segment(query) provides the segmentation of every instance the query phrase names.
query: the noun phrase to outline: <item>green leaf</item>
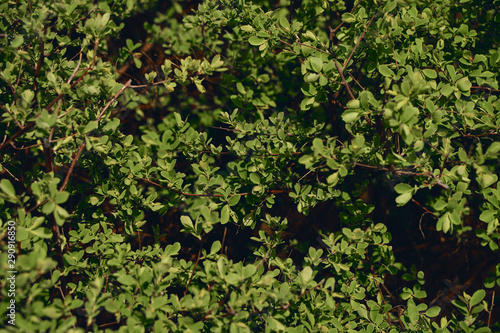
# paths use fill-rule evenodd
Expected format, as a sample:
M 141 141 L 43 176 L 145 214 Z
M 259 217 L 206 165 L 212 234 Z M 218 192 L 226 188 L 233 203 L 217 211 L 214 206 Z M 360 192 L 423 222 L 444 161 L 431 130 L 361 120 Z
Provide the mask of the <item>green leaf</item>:
M 323 65 L 323 60 L 319 58 L 315 57 L 311 57 L 307 60 L 309 60 L 311 67 L 315 72 L 320 73 L 322 69 Z
M 434 209 L 438 211 L 440 211 L 444 209 L 447 205 L 447 204 L 444 200 L 440 199 L 434 204 Z
M 133 60 L 135 65 L 139 70 L 142 67 L 142 63 L 140 59 L 136 57 L 133 58 Z
M 336 185 L 338 181 L 339 177 L 339 176 L 338 172 L 335 172 L 327 177 L 327 183 L 331 185 Z
M 117 281 L 121 284 L 127 286 L 134 286 L 137 284 L 137 280 L 132 277 L 132 276 L 126 274 L 122 274 L 118 276 Z
M 134 49 L 134 44 L 132 40 L 131 39 L 127 39 L 126 41 L 126 45 L 129 51 L 133 51 Z
M 290 25 L 287 19 L 284 16 L 279 19 L 280 26 L 281 25 L 287 32 L 290 28 Z
M 258 46 L 264 44 L 266 41 L 266 39 L 255 36 L 253 36 L 249 38 L 249 42 L 251 45 Z
M 54 212 L 54 217 L 56 221 L 57 225 L 61 226 L 63 225 L 65 221 L 69 216 L 68 212 L 62 207 L 58 205 L 56 205 Z
M 215 254 L 220 250 L 222 246 L 221 247 L 221 242 L 217 240 L 217 241 L 214 242 L 211 247 L 210 254 Z
M 94 130 L 98 127 L 98 121 L 90 121 L 86 126 L 83 132 L 83 134 L 86 134 Z
M 499 211 L 496 210 L 486 210 L 482 212 L 479 218 L 482 221 L 488 223 L 494 220 Z
M 358 110 L 351 110 L 347 109 L 341 116 L 343 121 L 347 123 L 351 123 L 356 121 L 360 116 L 362 113 L 362 111 Z
M 452 94 L 450 93 L 453 93 L 453 88 L 450 84 L 446 84 L 441 88 L 441 92 L 444 96 L 448 96 Z
M 259 185 L 261 181 L 261 179 L 259 175 L 255 173 L 251 173 L 249 177 L 250 177 L 250 179 L 254 184 Z
M 305 283 L 309 282 L 311 280 L 313 272 L 312 268 L 309 266 L 307 266 L 302 270 L 301 275 L 302 281 Z
M 410 192 L 406 193 L 404 193 L 398 196 L 395 201 L 400 206 L 402 206 L 406 204 L 412 197 L 412 193 Z
M 35 93 L 31 90 L 24 90 L 21 96 L 24 102 L 28 105 L 31 103 L 35 95 Z
M 0 182 L 0 189 L 8 196 L 12 198 L 15 198 L 15 190 L 11 182 L 7 179 L 2 179 Z
M 497 182 L 498 178 L 499 177 L 495 174 L 481 174 L 477 177 L 482 188 L 486 188 L 492 185 Z
M 307 84 L 308 83 L 316 82 L 320 77 L 321 76 L 315 73 L 308 73 L 304 76 L 304 80 Z
M 405 183 L 399 183 L 394 187 L 395 191 L 399 194 L 406 193 L 413 191 L 414 189 L 413 187 Z
M 246 95 L 246 91 L 242 83 L 241 82 L 237 82 L 236 87 L 239 93 L 243 95 Z
M 244 267 L 242 272 L 243 274 L 243 278 L 246 279 L 247 279 L 253 275 L 254 275 L 257 269 L 255 265 L 251 264 Z
M 359 99 L 354 99 L 352 100 L 351 100 L 347 103 L 347 107 L 350 109 L 359 109 L 361 104 Z
M 266 31 L 262 30 L 258 32 L 257 35 L 259 37 L 268 39 L 266 38 L 270 38 L 270 36 Z
M 471 308 L 478 304 L 479 303 L 483 300 L 486 294 L 486 292 L 482 289 L 480 289 L 476 291 L 472 296 L 469 304 Z
M 120 124 L 120 120 L 117 118 L 113 118 L 107 123 L 106 124 L 103 128 L 104 131 L 115 131 Z
M 224 205 L 224 206 L 221 211 L 221 224 L 226 224 L 229 220 L 230 214 L 230 210 L 229 205 Z
M 15 48 L 19 48 L 24 42 L 24 39 L 22 35 L 17 35 L 11 43 L 11 47 Z
M 446 233 L 450 230 L 451 226 L 450 212 L 446 212 L 444 215 L 439 218 L 437 225 L 437 230 L 439 231 L 441 230 Z
M 435 70 L 429 69 L 424 69 L 423 72 L 424 75 L 428 78 L 432 79 L 437 78 L 437 74 Z
M 242 30 L 246 32 L 253 32 L 254 30 L 254 28 L 250 25 L 244 25 L 240 27 L 241 29 Z
M 384 76 L 389 77 L 395 77 L 395 73 L 386 65 L 379 65 L 378 67 L 378 71 Z
M 233 195 L 231 195 L 228 200 L 229 207 L 230 205 L 231 207 L 237 205 L 241 197 L 241 195 L 237 194 Z
M 278 332 L 285 332 L 287 328 L 283 323 L 271 316 L 267 316 L 267 325 L 265 326 L 269 327 L 270 330 Z
M 29 233 L 30 233 L 38 237 L 45 239 L 49 239 L 53 237 L 53 235 L 51 231 L 47 228 L 41 227 L 42 228 L 38 228 L 31 230 L 30 228 Z M 18 240 L 20 240 L 19 238 Z
M 425 312 L 425 315 L 430 318 L 436 317 L 440 313 L 441 309 L 439 306 L 435 306 L 430 308 Z
M 495 156 L 500 150 L 500 142 L 496 141 L 489 146 L 485 153 L 485 155 Z
M 384 9 L 385 12 L 390 12 L 397 7 L 398 2 L 395 0 L 390 0 L 392 1 L 388 1 L 385 6 Z
M 342 21 L 349 24 L 354 22 L 356 21 L 356 17 L 353 14 L 349 13 L 344 13 L 342 16 Z
M 151 304 L 151 309 L 153 310 L 157 310 L 169 303 L 169 295 L 165 295 L 163 296 L 162 296 L 155 298 Z
M 190 217 L 185 215 L 182 215 L 180 219 L 181 221 L 181 223 L 185 228 L 194 230 L 194 226 L 192 221 Z
M 58 281 L 60 276 L 61 276 L 61 271 L 56 269 L 56 270 L 53 271 L 52 276 L 52 283 L 54 283 L 54 284 Z
M 280 140 L 284 140 L 286 139 L 286 135 L 284 130 L 281 127 L 278 131 L 278 137 Z
M 463 314 L 467 314 L 468 312 L 467 306 L 461 301 L 459 300 L 454 300 L 453 299 L 452 304 L 459 309 L 459 311 L 463 313 Z
M 414 299 L 409 299 L 407 305 L 408 303 L 407 307 L 408 315 L 412 323 L 416 323 L 417 322 L 419 317 L 419 313 L 417 308 L 413 300 Z
M 307 57 L 314 52 L 314 49 L 309 46 L 308 47 L 309 43 L 303 43 L 300 47 L 301 52 L 303 56 Z
M 314 148 L 314 149 L 317 153 L 321 153 L 323 151 L 324 147 L 323 142 L 320 138 L 316 137 L 315 139 L 314 137 L 312 144 Z
M 54 201 L 50 200 L 42 206 L 42 211 L 44 214 L 48 214 L 52 213 L 55 209 L 56 207 L 56 203 Z
M 448 73 L 453 81 L 455 80 L 456 74 L 454 66 L 450 64 L 448 64 L 447 66 L 446 64 L 446 68 Z
M 57 194 L 54 199 L 57 204 L 61 204 L 67 201 L 69 197 L 69 192 L 65 191 L 64 191 L 57 193 Z
M 176 242 L 177 243 L 167 245 L 167 247 L 166 247 L 163 255 L 166 256 L 173 256 L 178 254 L 181 248 L 181 247 L 180 243 Z
M 461 93 L 466 93 L 470 92 L 470 87 L 471 89 L 472 85 L 468 78 L 466 77 L 459 79 L 456 83 L 457 86 Z

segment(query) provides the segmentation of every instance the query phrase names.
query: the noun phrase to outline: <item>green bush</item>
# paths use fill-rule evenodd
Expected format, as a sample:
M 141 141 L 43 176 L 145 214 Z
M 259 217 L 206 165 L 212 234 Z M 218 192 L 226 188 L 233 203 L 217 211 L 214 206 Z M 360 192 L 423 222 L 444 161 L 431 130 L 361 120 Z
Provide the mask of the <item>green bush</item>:
M 460 239 L 474 239 L 495 253 L 499 244 L 500 190 L 498 186 L 500 107 L 497 76 L 500 65 L 500 46 L 497 38 L 500 1 L 413 0 L 268 2 L 222 1 L 187 2 L 133 1 L 34 1 L 0 3 L 0 106 L 2 110 L 0 153 L 0 226 L 2 234 L 0 315 L 6 331 L 81 332 L 85 331 L 164 332 L 228 331 L 233 332 L 285 331 L 290 332 L 491 332 L 494 293 L 486 292 L 500 286 L 500 264 L 484 282 L 484 287 L 452 300 L 456 310 L 446 317 L 427 298 L 423 273 L 396 262 L 387 226 L 368 216 L 375 208 L 358 197 L 369 186 L 384 186 L 396 192 L 399 207 L 416 203 L 412 213 L 430 215 L 437 231 Z M 289 235 L 293 216 L 306 215 L 323 202 L 335 202 L 338 223 L 332 228 L 314 231 L 319 238 L 315 244 L 300 243 Z M 385 277 L 406 272 L 407 286 L 391 295 L 384 285 Z M 164 236 L 158 221 L 175 213 L 174 236 Z M 297 213 L 286 216 L 279 208 L 292 201 Z M 133 29 L 137 17 L 148 17 L 140 32 Z M 240 242 L 230 254 L 226 251 L 230 237 Z M 152 242 L 144 242 L 145 230 L 150 230 Z M 477 218 L 474 226 L 464 221 L 470 216 Z

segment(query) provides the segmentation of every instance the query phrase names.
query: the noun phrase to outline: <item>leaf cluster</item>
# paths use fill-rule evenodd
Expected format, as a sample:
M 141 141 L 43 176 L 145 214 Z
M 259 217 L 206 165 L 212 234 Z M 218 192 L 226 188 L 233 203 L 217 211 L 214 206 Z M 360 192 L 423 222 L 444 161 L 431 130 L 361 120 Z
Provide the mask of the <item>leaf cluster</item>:
M 65 332 L 110 331 L 353 332 L 488 332 L 495 327 L 491 320 L 495 291 L 500 285 L 499 262 L 479 289 L 453 299 L 455 311 L 447 317 L 428 300 L 423 273 L 397 263 L 387 226 L 371 219 L 374 206 L 360 199 L 369 186 L 380 186 L 394 192 L 397 206 L 418 205 L 418 215 L 426 214 L 437 231 L 459 239 L 468 237 L 496 254 L 500 237 L 500 191 L 498 187 L 500 107 L 497 75 L 500 65 L 500 46 L 492 33 L 499 25 L 498 1 L 417 0 L 337 1 L 302 0 L 302 4 L 206 0 L 195 6 L 190 2 L 175 1 L 167 8 L 152 0 L 17 2 L 0 3 L 0 99 L 2 140 L 0 144 L 0 247 L 5 248 L 9 221 L 16 222 L 16 326 L 6 326 L 6 330 Z M 323 202 L 334 202 L 339 217 L 329 217 L 335 226 L 316 231 L 316 242 L 300 244 L 293 233 L 296 216 L 307 215 Z M 121 36 L 125 18 L 153 12 L 153 19 L 144 23 L 145 37 Z M 7 251 L 2 251 L 0 316 L 7 319 Z M 405 271 L 406 284 L 399 290 L 388 291 L 385 278 Z M 170 219 L 176 234 L 166 236 L 155 217 L 171 216 L 176 211 L 179 217 Z M 238 240 L 237 253 L 227 253 L 231 237 Z M 277 208 L 291 202 L 295 215 Z

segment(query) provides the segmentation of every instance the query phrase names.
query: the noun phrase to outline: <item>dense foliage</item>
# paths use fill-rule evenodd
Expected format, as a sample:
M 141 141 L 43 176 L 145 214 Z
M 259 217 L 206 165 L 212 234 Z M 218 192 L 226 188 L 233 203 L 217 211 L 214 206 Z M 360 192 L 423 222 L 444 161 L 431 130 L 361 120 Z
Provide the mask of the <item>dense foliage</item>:
M 500 112 L 498 77 L 500 60 L 498 0 L 429 0 L 325 1 L 192 1 L 108 0 L 8 1 L 0 3 L 0 139 L 1 319 L 7 331 L 81 332 L 85 331 L 162 332 L 230 331 L 343 332 L 485 332 L 500 328 L 494 321 L 495 292 L 500 284 L 500 265 L 496 259 L 482 287 L 458 294 L 449 313 L 428 299 L 423 271 L 397 263 L 387 226 L 372 213 L 378 207 L 362 196 L 370 187 L 384 188 L 408 212 L 457 242 L 480 243 L 493 258 L 499 247 L 500 189 L 498 185 Z M 323 220 L 320 228 L 296 222 L 309 213 Z M 10 294 L 9 261 L 15 260 L 15 293 Z M 390 275 L 403 277 L 400 287 L 389 290 L 385 285 Z M 15 220 L 16 246 L 8 242 L 12 229 Z M 314 210 L 327 202 L 330 208 L 321 214 Z M 15 317 L 7 308 L 15 300 Z M 303 242 L 300 233 L 314 235 Z M 419 236 L 418 225 L 409 224 Z

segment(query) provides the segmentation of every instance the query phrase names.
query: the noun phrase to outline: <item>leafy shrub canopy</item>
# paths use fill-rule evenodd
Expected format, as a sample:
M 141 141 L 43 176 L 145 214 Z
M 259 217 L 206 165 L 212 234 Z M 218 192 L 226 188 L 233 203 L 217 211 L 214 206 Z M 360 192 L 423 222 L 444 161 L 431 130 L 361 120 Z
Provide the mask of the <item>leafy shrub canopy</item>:
M 427 299 L 424 274 L 396 262 L 387 226 L 369 217 L 375 207 L 358 198 L 370 186 L 381 186 L 397 192 L 396 203 L 428 216 L 438 232 L 477 241 L 494 253 L 498 251 L 500 199 L 498 183 L 500 108 L 497 77 L 500 61 L 498 1 L 417 0 L 267 2 L 223 1 L 173 2 L 166 5 L 153 1 L 33 1 L 27 2 L 4 1 L 0 6 L 0 96 L 2 112 L 0 154 L 0 227 L 2 231 L 2 299 L 0 314 L 8 331 L 78 332 L 116 330 L 130 332 L 260 331 L 381 332 L 488 332 L 492 326 L 491 288 L 500 286 L 500 265 L 484 282 L 484 289 L 458 295 L 452 315 L 435 320 L 442 310 Z M 334 202 L 336 226 L 317 231 L 317 243 L 303 245 L 291 238 L 292 216 L 306 215 L 322 202 Z M 405 288 L 390 292 L 384 287 L 385 277 L 407 271 Z M 15 296 L 9 294 L 9 260 L 16 260 Z M 15 221 L 16 251 L 8 252 L 9 221 Z M 166 237 L 159 226 L 167 215 L 177 233 Z M 126 30 L 142 15 L 148 18 L 140 31 Z M 288 215 L 278 209 L 292 202 L 297 214 Z M 230 238 L 237 238 L 241 244 L 228 253 Z M 8 316 L 11 299 L 16 303 L 15 319 Z M 290 257 L 292 249 L 303 255 Z M 148 244 L 145 230 L 152 233 Z

